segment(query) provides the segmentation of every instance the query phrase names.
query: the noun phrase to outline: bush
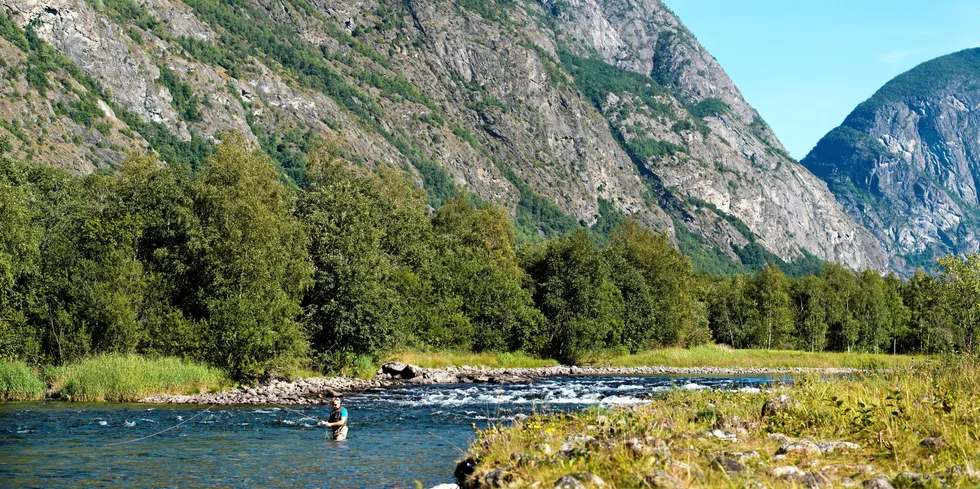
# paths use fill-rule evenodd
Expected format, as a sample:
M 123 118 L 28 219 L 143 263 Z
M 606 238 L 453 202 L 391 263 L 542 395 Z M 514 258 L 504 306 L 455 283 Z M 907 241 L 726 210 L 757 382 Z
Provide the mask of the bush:
M 46 386 L 37 373 L 25 363 L 18 361 L 13 362 L 5 361 L 0 363 L 0 400 L 11 401 L 39 400 L 45 398 Z
M 151 395 L 164 394 L 181 394 L 198 391 L 215 390 L 230 384 L 225 373 L 221 370 L 174 358 L 149 359 L 135 355 L 106 355 L 92 358 L 52 371 L 52 383 L 63 398 L 73 401 L 135 401 Z

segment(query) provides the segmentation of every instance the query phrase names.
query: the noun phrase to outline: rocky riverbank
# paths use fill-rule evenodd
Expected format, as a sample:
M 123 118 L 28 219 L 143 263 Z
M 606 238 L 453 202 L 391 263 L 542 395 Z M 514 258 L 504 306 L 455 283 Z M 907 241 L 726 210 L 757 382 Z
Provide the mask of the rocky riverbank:
M 969 356 L 961 361 L 832 378 L 824 382 L 799 382 L 761 391 L 679 389 L 642 405 L 581 411 L 563 416 L 534 415 L 480 431 L 454 474 L 462 489 L 486 489 L 498 487 L 526 487 L 580 489 L 607 487 L 639 487 L 676 489 L 770 487 L 776 489 L 851 487 L 870 489 L 964 487 L 980 487 L 980 442 L 980 366 Z
M 190 395 L 164 395 L 145 398 L 140 402 L 164 404 L 213 404 L 217 405 L 262 404 L 309 405 L 326 404 L 334 392 L 346 392 L 389 387 L 395 385 L 419 385 L 465 383 L 519 383 L 547 377 L 591 375 L 638 376 L 653 375 L 714 376 L 718 375 L 731 376 L 788 375 L 806 373 L 813 373 L 821 375 L 839 375 L 855 373 L 858 369 L 846 368 L 815 369 L 811 368 L 732 368 L 702 367 L 684 368 L 659 366 L 643 367 L 595 367 L 557 366 L 537 368 L 492 368 L 465 366 L 441 368 L 426 368 L 395 362 L 390 362 L 383 365 L 374 378 L 369 380 L 345 377 L 306 378 L 293 381 L 274 380 L 258 386 L 244 386 L 231 391 Z

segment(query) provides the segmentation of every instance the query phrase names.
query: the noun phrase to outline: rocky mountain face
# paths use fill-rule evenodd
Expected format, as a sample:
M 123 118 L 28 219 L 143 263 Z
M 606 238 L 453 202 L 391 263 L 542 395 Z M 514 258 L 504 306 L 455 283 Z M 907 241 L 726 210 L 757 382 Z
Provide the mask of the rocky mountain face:
M 978 198 L 978 179 L 980 175 L 980 49 L 970 49 L 931 60 L 893 79 L 851 113 L 842 125 L 828 133 L 802 162 L 826 182 L 851 215 L 869 229 L 885 246 L 894 269 L 907 273 L 921 266 L 930 268 L 934 259 L 947 254 L 977 253 L 980 249 L 980 202 Z
M 224 130 L 240 132 L 275 159 L 285 174 L 301 185 L 306 156 L 321 140 L 338 145 L 344 158 L 356 164 L 401 169 L 416 178 L 435 206 L 461 189 L 510 209 L 525 239 L 562 233 L 581 224 L 604 227 L 628 215 L 675 238 L 681 248 L 703 262 L 737 263 L 777 257 L 788 262 L 816 257 L 842 262 L 854 268 L 886 266 L 883 246 L 842 209 L 824 183 L 791 158 L 713 58 L 660 0 L 281 0 L 274 2 L 259 0 L 0 0 L 5 8 L 0 51 L 6 64 L 0 82 L 1 133 L 11 153 L 84 173 L 117 166 L 130 150 L 151 150 L 170 163 L 198 164 Z

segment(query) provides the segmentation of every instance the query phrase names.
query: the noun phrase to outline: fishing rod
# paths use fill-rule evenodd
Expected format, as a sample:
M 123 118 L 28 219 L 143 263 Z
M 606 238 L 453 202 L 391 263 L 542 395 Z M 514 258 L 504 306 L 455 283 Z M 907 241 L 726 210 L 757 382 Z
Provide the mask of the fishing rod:
M 173 426 L 149 435 L 126 441 L 107 444 L 103 445 L 103 446 L 107 447 L 126 444 L 135 442 L 147 439 L 177 428 L 186 423 L 187 423 L 209 411 L 214 405 L 213 403 L 193 416 Z

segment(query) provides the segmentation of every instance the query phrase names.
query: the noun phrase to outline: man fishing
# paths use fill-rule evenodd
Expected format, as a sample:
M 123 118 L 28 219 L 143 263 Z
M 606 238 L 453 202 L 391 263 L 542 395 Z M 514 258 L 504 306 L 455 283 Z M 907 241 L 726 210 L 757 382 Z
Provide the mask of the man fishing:
M 332 400 L 332 410 L 327 421 L 321 421 L 320 425 L 327 427 L 333 428 L 333 436 L 335 441 L 343 441 L 347 438 L 348 429 L 347 425 L 348 415 L 347 409 L 342 407 L 342 395 L 336 394 Z

